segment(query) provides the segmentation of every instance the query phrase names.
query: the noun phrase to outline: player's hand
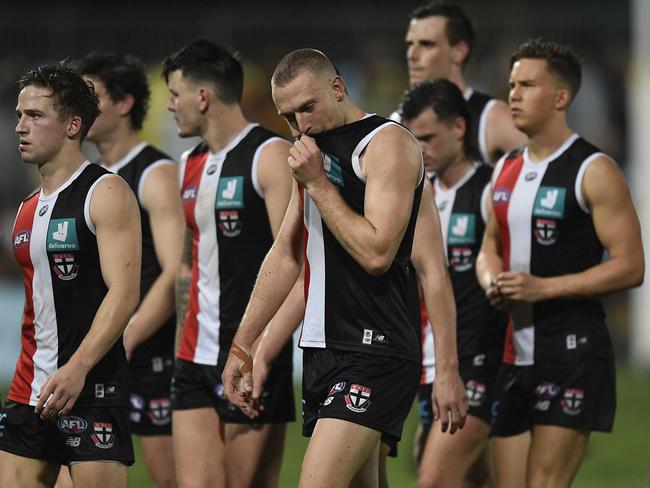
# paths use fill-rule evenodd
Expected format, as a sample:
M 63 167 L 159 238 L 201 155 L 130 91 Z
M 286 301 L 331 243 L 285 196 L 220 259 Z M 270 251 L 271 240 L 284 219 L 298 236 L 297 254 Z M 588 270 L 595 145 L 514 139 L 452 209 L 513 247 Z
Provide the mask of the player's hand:
M 308 190 L 314 185 L 327 180 L 324 169 L 322 154 L 315 141 L 312 137 L 303 134 L 299 139 L 295 141 L 289 152 L 288 163 L 292 174 L 296 181 L 301 184 Z
M 248 415 L 252 418 L 256 418 L 261 414 L 263 407 L 260 402 L 271 367 L 271 363 L 266 356 L 262 348 L 258 348 L 253 355 L 253 369 L 252 373 L 253 383 L 253 389 L 251 395 L 251 401 L 252 412 Z
M 222 382 L 224 389 L 224 393 L 228 400 L 234 405 L 240 408 L 249 416 L 252 409 L 252 394 L 253 388 L 252 363 L 252 359 L 249 353 L 243 348 L 233 343 L 225 366 L 222 373 Z
M 456 368 L 446 370 L 440 370 L 436 371 L 436 376 L 432 390 L 432 408 L 434 415 L 434 420 L 441 420 L 441 431 L 446 432 L 449 428 L 449 433 L 453 434 L 465 424 L 468 406 L 465 388 Z
M 546 299 L 545 279 L 541 278 L 522 272 L 501 272 L 497 277 L 496 284 L 502 296 L 508 300 L 519 301 L 531 303 Z
M 485 294 L 487 299 L 492 306 L 500 310 L 505 311 L 508 307 L 508 303 L 506 299 L 502 293 L 498 285 L 497 278 L 493 278 L 488 287 Z
M 86 371 L 68 363 L 60 368 L 46 380 L 37 396 L 38 400 L 34 410 L 42 419 L 53 418 L 69 414 L 80 394 L 83 388 L 86 377 Z

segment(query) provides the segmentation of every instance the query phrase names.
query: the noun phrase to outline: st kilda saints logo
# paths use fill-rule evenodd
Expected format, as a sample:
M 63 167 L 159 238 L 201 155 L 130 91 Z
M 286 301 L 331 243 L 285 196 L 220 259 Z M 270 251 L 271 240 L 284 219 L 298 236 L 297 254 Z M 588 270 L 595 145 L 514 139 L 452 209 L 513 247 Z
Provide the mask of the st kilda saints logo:
M 240 215 L 238 210 L 227 210 L 219 212 L 219 228 L 224 236 L 229 237 L 235 237 L 241 234 L 243 225 L 240 219 Z
M 149 410 L 148 415 L 151 422 L 155 425 L 160 426 L 168 424 L 171 422 L 171 411 L 170 400 L 167 398 L 161 398 L 159 399 L 151 399 L 149 402 Z
M 557 225 L 557 221 L 550 219 L 537 218 L 535 222 L 535 230 L 534 232 L 537 242 L 542 245 L 547 246 L 553 245 L 557 240 L 558 236 Z
M 112 432 L 112 423 L 98 422 L 94 422 L 93 425 L 94 432 L 91 436 L 91 438 L 94 443 L 96 447 L 103 449 L 108 449 L 112 447 L 114 443 L 114 436 Z
M 486 385 L 475 380 L 471 380 L 466 383 L 465 387 L 466 391 L 466 396 L 468 400 L 468 404 L 473 407 L 477 407 L 481 405 L 485 399 L 486 395 Z
M 362 385 L 352 384 L 349 389 L 349 393 L 345 395 L 345 399 L 346 407 L 350 410 L 357 413 L 362 413 L 366 411 L 370 404 L 371 389 L 363 386 Z
M 54 270 L 58 278 L 65 281 L 71 280 L 77 277 L 78 273 L 79 267 L 75 260 L 75 255 L 72 253 L 65 253 L 61 254 L 53 254 Z
M 563 400 L 562 398 L 561 405 L 563 410 L 566 414 L 574 416 L 579 415 L 582 411 L 583 404 L 584 398 L 584 390 L 575 388 L 565 389 Z

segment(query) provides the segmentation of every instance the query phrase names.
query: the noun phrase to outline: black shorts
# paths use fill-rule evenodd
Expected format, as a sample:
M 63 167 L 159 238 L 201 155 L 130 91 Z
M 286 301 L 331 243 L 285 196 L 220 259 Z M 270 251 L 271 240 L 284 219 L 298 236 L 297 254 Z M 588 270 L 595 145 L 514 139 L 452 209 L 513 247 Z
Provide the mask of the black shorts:
M 472 357 L 460 360 L 459 367 L 459 373 L 465 385 L 466 394 L 468 401 L 468 414 L 480 419 L 490 425 L 492 418 L 492 405 L 495 392 L 496 382 L 501 364 L 501 351 L 490 352 L 478 354 Z M 426 438 L 433 423 L 433 415 L 431 399 L 432 384 L 420 385 L 419 396 L 419 409 L 423 434 Z
M 614 360 L 591 357 L 581 357 L 571 361 L 540 363 L 530 366 L 502 365 L 497 381 L 495 399 L 493 403 L 494 418 L 492 428 L 492 435 L 503 437 L 512 436 L 528 431 L 535 425 L 551 425 L 583 430 L 611 432 L 616 408 L 616 385 Z
M 255 420 L 251 419 L 238 408 L 231 404 L 223 395 L 223 385 L 221 381 L 222 368 L 217 366 L 203 365 L 183 360 L 177 358 L 174 370 L 171 394 L 173 410 L 186 410 L 209 407 L 214 407 L 222 421 L 227 423 L 248 424 L 266 424 L 285 423 L 295 420 L 295 409 L 291 368 L 272 366 L 261 397 L 262 413 Z
M 129 425 L 129 407 L 74 407 L 69 415 L 51 420 L 42 420 L 34 411 L 34 407 L 9 401 L 0 412 L 0 450 L 24 457 L 42 460 L 52 463 L 69 465 L 74 462 L 95 461 L 117 461 L 127 465 L 133 464 L 134 456 Z
M 170 392 L 173 367 L 173 359 L 169 358 L 163 362 L 161 357 L 161 370 L 155 371 L 151 368 L 130 368 L 129 372 L 131 413 L 130 411 L 131 429 L 132 433 L 141 436 L 171 436 L 171 409 Z
M 303 435 L 310 437 L 319 418 L 332 418 L 346 420 L 381 432 L 383 440 L 392 448 L 401 438 L 403 425 L 417 392 L 421 366 L 416 362 L 374 354 L 326 349 L 305 348 L 303 352 Z

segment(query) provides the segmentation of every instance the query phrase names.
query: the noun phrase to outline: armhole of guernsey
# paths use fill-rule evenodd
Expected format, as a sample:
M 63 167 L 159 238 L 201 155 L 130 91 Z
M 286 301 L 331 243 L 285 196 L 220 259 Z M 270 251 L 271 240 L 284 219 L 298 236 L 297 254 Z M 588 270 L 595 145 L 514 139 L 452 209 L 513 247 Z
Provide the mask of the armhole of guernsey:
M 357 145 L 354 150 L 351 157 L 351 161 L 354 172 L 358 179 L 364 183 L 366 183 L 366 179 L 361 170 L 360 163 L 360 155 L 375 135 L 384 128 L 390 125 L 394 125 L 405 131 L 409 136 L 413 138 L 413 136 L 409 130 L 393 121 L 387 121 L 387 122 L 379 126 L 366 135 Z M 421 158 L 421 168 L 418 180 L 418 186 L 424 175 L 424 169 L 422 163 L 422 155 Z
M 147 177 L 152 170 L 160 166 L 165 165 L 175 165 L 175 163 L 168 159 L 161 159 L 154 162 L 145 168 L 141 175 L 140 179 L 138 183 L 137 194 L 137 199 L 142 207 L 142 194 L 144 187 L 144 183 Z
M 482 192 L 481 197 L 480 204 L 481 216 L 483 220 L 484 224 L 486 224 L 488 219 L 488 201 L 490 193 L 491 183 L 486 183 Z
M 612 159 L 604 153 L 600 152 L 596 152 L 587 158 L 582 162 L 577 174 L 575 182 L 575 189 L 574 189 L 577 202 L 580 207 L 585 213 L 589 214 L 590 212 L 585 200 L 584 195 L 582 191 L 582 184 L 584 177 L 584 175 L 590 163 L 594 160 L 599 157 L 606 157 Z
M 487 137 L 487 122 L 490 110 L 497 104 L 497 100 L 493 99 L 488 101 L 483 110 L 480 117 L 479 124 L 478 135 L 479 149 L 484 162 L 489 164 L 491 161 L 490 155 L 488 150 Z
M 118 176 L 111 173 L 100 176 L 91 186 L 88 191 L 84 204 L 84 214 L 86 225 L 93 235 L 96 235 L 95 227 L 90 215 L 90 207 L 92 196 L 97 185 L 100 181 L 109 176 Z
M 491 189 L 494 190 L 494 186 L 499 177 L 505 163 L 505 161 L 508 156 L 508 154 L 504 154 L 498 161 L 495 166 L 492 175 L 490 185 Z
M 178 167 L 178 179 L 179 189 L 182 189 L 185 171 L 187 163 L 188 158 L 192 151 L 192 149 L 183 152 L 179 160 Z
M 260 198 L 264 198 L 263 190 L 260 184 L 259 179 L 258 171 L 261 152 L 266 145 L 272 142 L 277 141 L 282 141 L 289 144 L 286 140 L 280 137 L 271 137 L 258 146 L 255 152 L 252 163 L 251 174 L 251 178 L 253 186 Z

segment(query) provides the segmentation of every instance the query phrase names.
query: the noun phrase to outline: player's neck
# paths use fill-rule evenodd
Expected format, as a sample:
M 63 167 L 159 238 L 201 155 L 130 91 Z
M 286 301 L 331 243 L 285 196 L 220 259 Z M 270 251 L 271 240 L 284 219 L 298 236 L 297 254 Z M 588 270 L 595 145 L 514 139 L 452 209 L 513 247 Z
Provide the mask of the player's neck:
M 451 72 L 449 77 L 449 81 L 451 81 L 458 86 L 462 93 L 464 94 L 468 86 L 464 79 L 461 69 L 456 67 L 452 67 Z
M 244 129 L 250 122 L 245 118 L 239 105 L 227 105 L 219 104 L 207 118 L 205 126 L 200 135 L 207 144 L 210 152 L 214 154 L 220 151 L 229 145 Z
M 366 116 L 367 112 L 356 105 L 346 98 L 344 108 L 344 118 L 343 125 L 349 124 L 357 121 L 361 119 Z
M 99 151 L 102 164 L 109 168 L 120 161 L 137 145 L 141 142 L 137 132 L 129 129 L 128 131 L 117 131 L 102 141 L 97 141 L 96 144 Z
M 573 133 L 566 123 L 566 119 L 556 120 L 546 125 L 544 129 L 528 136 L 528 157 L 531 162 L 539 162 L 544 160 L 554 153 Z
M 42 193 L 47 196 L 58 190 L 79 168 L 83 164 L 86 159 L 84 155 L 75 141 L 71 141 L 68 147 L 64 147 L 53 159 L 39 166 L 39 172 L 41 177 Z
M 440 185 L 444 190 L 452 187 L 458 183 L 472 168 L 472 162 L 462 152 L 454 161 L 441 172 L 437 174 Z

